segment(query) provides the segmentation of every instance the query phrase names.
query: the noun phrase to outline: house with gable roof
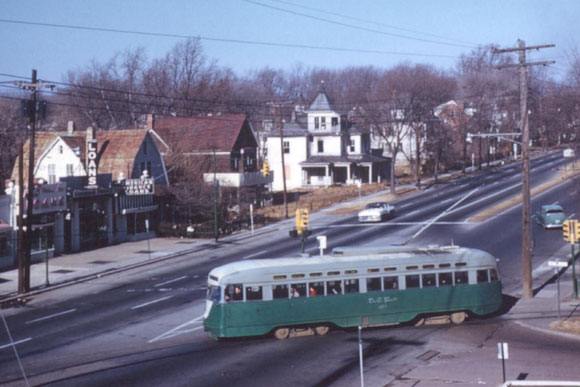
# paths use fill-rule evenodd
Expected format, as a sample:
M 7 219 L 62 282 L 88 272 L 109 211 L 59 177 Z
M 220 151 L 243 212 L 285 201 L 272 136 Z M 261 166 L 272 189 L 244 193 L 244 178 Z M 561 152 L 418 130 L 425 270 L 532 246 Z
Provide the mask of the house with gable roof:
M 272 180 L 272 176 L 263 176 L 258 164 L 258 141 L 250 122 L 245 114 L 218 114 L 220 115 L 182 117 L 149 115 L 147 119 L 147 127 L 154 130 L 156 140 L 166 160 L 170 155 L 175 154 L 188 158 L 196 168 L 200 169 L 207 184 L 213 184 L 214 176 L 220 188 L 229 188 L 237 191 L 238 205 L 249 204 L 238 202 L 242 191 L 249 197 L 249 201 L 260 205 L 265 188 Z
M 130 240 L 138 240 L 153 236 L 154 232 L 147 229 L 146 222 L 151 221 L 151 230 L 155 229 L 156 210 L 157 206 L 154 202 L 154 185 L 168 185 L 168 180 L 164 163 L 149 130 L 94 131 L 91 127 L 84 132 L 74 131 L 74 124 L 70 122 L 66 131 L 58 132 L 37 131 L 35 138 L 34 196 L 33 221 L 33 262 L 35 254 L 43 256 L 48 245 L 51 254 L 84 250 Z M 6 192 L 11 198 L 10 226 L 15 227 L 18 213 L 19 169 L 16 161 Z M 90 154 L 88 144 L 94 142 L 97 150 L 94 159 L 97 186 L 87 185 Z M 23 171 L 25 195 L 28 176 L 29 142 L 24 145 L 24 165 Z M 135 186 L 148 187 L 149 190 L 134 190 Z
M 273 191 L 283 190 L 283 175 L 285 176 L 287 189 L 306 187 L 328 186 L 335 184 L 348 184 L 377 182 L 389 179 L 390 162 L 388 158 L 373 156 L 371 152 L 369 134 L 363 132 L 348 121 L 347 115 L 334 108 L 323 87 L 305 111 L 304 116 L 283 125 L 282 134 L 273 130 L 268 137 L 268 161 L 274 173 Z

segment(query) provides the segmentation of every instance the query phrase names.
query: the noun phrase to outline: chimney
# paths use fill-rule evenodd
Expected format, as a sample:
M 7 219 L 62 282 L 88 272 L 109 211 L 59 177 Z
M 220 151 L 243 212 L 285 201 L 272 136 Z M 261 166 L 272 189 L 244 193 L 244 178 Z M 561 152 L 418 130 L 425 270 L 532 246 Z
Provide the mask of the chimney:
M 154 115 L 152 114 L 147 114 L 146 117 L 146 128 L 149 129 L 154 129 Z
M 86 130 L 86 140 L 87 142 L 95 139 L 95 135 L 94 128 L 91 126 L 89 126 Z
M 67 133 L 68 135 L 72 135 L 73 134 L 75 130 L 75 126 L 74 121 L 70 120 L 67 124 Z

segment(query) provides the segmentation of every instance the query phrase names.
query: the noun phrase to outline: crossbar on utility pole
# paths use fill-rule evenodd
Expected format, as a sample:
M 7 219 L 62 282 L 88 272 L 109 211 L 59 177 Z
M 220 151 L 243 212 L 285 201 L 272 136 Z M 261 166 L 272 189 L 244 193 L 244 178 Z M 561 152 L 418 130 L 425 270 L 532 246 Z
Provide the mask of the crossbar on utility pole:
M 527 83 L 527 67 L 535 65 L 546 65 L 555 63 L 555 61 L 533 62 L 526 62 L 526 51 L 537 49 L 555 47 L 554 44 L 531 46 L 526 47 L 524 40 L 518 40 L 518 48 L 502 49 L 493 50 L 493 53 L 503 53 L 518 52 L 520 63 L 500 66 L 498 68 L 502 68 L 515 67 L 519 68 L 521 124 L 522 144 L 522 241 L 522 275 L 523 297 L 528 299 L 533 297 L 531 255 L 531 234 L 530 181 L 529 142 L 529 133 L 527 107 L 528 88 Z

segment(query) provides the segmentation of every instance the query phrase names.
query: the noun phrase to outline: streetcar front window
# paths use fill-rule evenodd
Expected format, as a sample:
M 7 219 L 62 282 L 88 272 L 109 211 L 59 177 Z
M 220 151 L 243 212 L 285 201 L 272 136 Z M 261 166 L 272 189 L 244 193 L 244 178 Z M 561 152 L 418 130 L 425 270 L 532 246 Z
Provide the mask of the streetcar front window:
M 207 300 L 217 302 L 220 302 L 221 290 L 220 286 L 209 285 L 208 287 L 207 296 Z

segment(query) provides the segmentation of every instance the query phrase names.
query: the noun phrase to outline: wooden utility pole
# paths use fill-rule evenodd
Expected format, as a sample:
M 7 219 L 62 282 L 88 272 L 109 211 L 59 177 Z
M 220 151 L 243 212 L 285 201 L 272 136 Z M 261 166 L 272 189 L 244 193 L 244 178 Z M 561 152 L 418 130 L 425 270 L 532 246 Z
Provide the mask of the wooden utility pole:
M 522 140 L 522 244 L 522 275 L 523 297 L 527 299 L 533 298 L 531 254 L 531 226 L 530 185 L 529 138 L 529 134 L 527 104 L 528 91 L 527 78 L 527 67 L 535 65 L 543 65 L 554 64 L 556 61 L 530 62 L 526 62 L 526 50 L 538 50 L 542 48 L 556 47 L 552 44 L 526 47 L 524 40 L 518 40 L 518 48 L 508 49 L 494 50 L 494 53 L 501 53 L 518 52 L 519 56 L 519 64 L 505 65 L 498 68 L 519 67 L 520 95 L 520 105 L 521 117 L 520 121 Z
M 31 256 L 33 224 L 34 181 L 34 176 L 35 158 L 34 154 L 35 150 L 35 133 L 38 119 L 39 105 L 37 99 L 37 92 L 39 88 L 54 88 L 53 84 L 46 84 L 38 82 L 37 75 L 37 70 L 33 69 L 31 83 L 19 82 L 18 84 L 21 88 L 31 90 L 32 94 L 30 104 L 28 109 L 30 122 L 29 139 L 29 157 L 28 172 L 26 220 L 25 219 L 26 229 L 23 243 L 19 241 L 19 245 L 23 246 L 24 254 L 18 256 L 23 258 L 23 263 L 19 263 L 19 268 L 22 268 L 22 273 L 19 273 L 19 277 L 22 281 L 19 285 L 19 293 L 27 293 L 30 289 L 30 272 Z M 19 190 L 23 193 L 24 187 L 20 185 Z
M 276 102 L 268 103 L 274 107 L 274 114 L 276 113 L 275 109 L 278 109 L 279 119 L 280 121 L 279 126 L 281 154 L 282 180 L 283 178 L 283 198 L 285 209 L 285 216 L 286 220 L 289 217 L 288 212 L 287 191 L 286 182 L 285 163 L 284 148 L 283 125 L 283 110 L 282 108 L 284 103 L 292 103 L 289 101 L 287 102 L 280 102 L 274 103 Z

